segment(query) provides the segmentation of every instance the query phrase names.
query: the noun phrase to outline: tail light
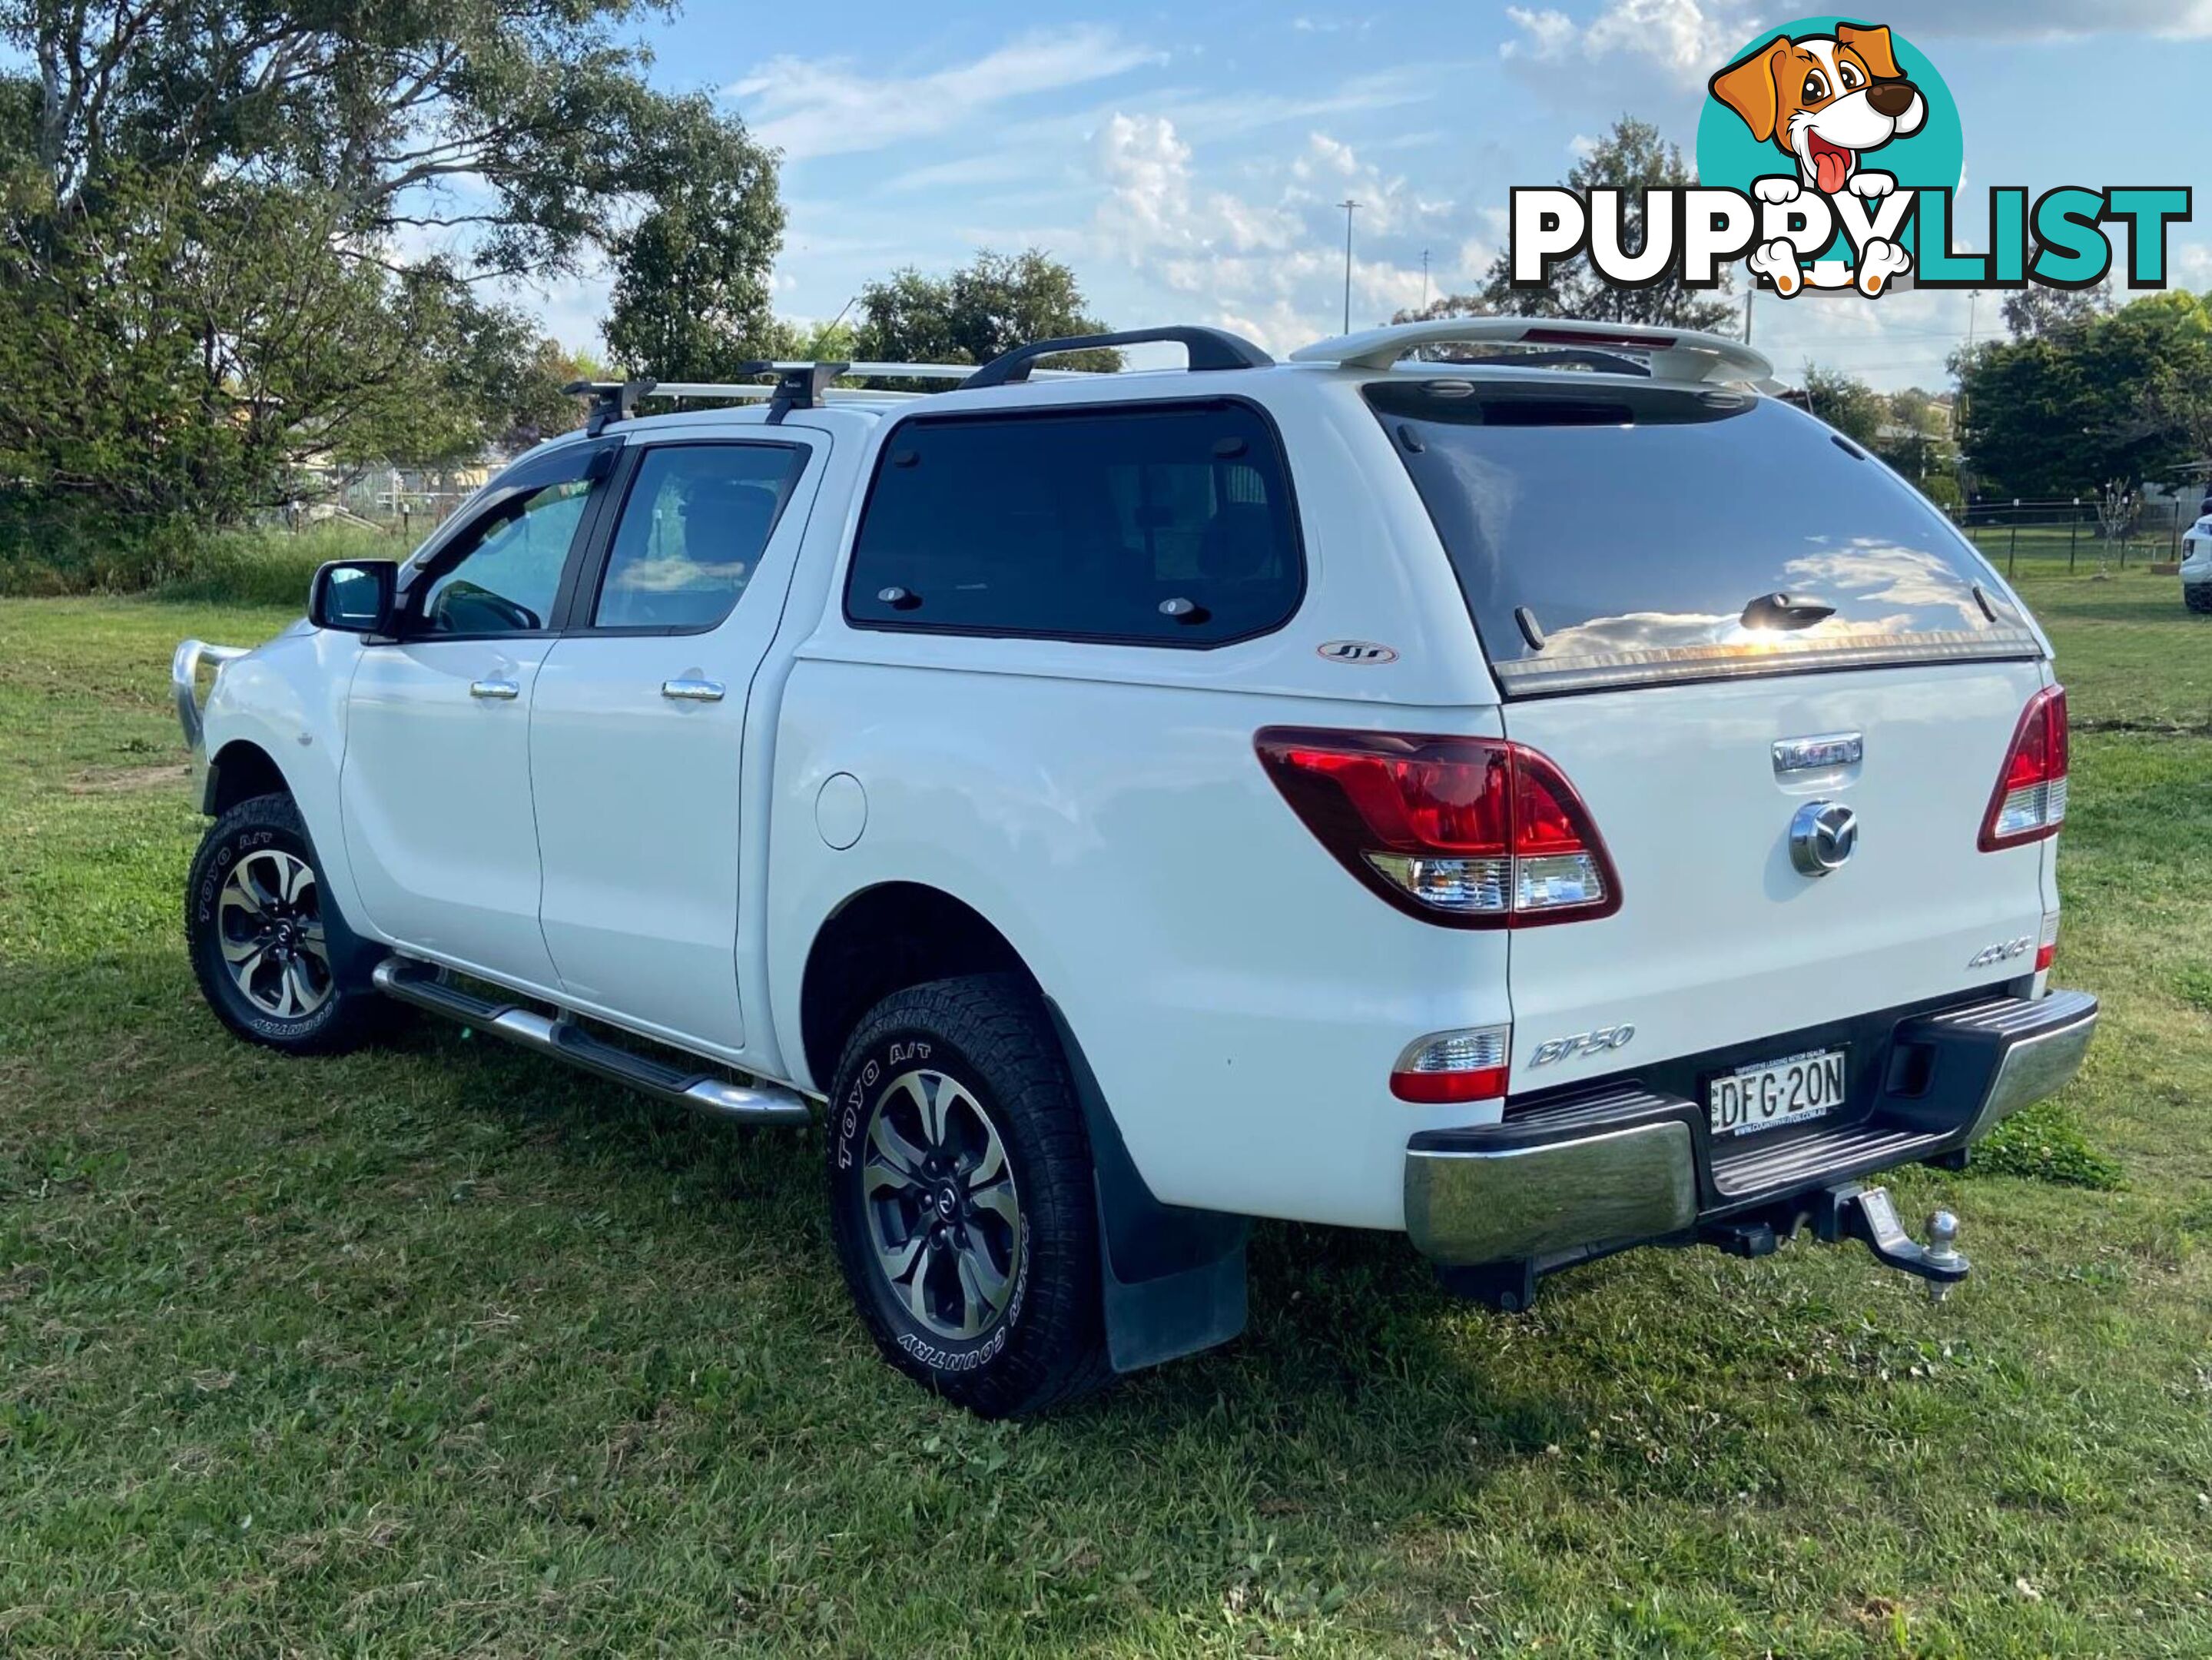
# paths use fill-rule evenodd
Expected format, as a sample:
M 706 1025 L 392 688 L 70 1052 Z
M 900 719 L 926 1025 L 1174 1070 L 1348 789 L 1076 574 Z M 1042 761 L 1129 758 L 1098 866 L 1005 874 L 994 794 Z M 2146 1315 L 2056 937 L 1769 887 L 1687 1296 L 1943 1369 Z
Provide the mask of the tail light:
M 2064 689 L 2053 685 L 2036 693 L 2022 712 L 1983 823 L 1978 845 L 1984 853 L 2020 845 L 2056 834 L 2065 815 L 2068 788 L 2068 717 Z
M 2034 963 L 2034 972 L 2040 973 L 2047 971 L 2053 964 L 2059 929 L 2060 913 L 2051 912 L 2045 915 Z
M 1437 1033 L 1416 1041 L 1401 1055 L 1391 1073 L 1390 1088 L 1397 1098 L 1416 1104 L 1450 1104 L 1502 1098 L 1508 1092 L 1510 1027 L 1503 1025 Z
M 1270 727 L 1255 735 L 1258 756 L 1289 804 L 1328 851 L 1365 885 L 1399 908 L 1431 921 L 1469 927 L 1515 927 L 1608 916 L 1620 907 L 1620 885 L 1612 862 L 1581 799 L 1553 763 L 1536 751 L 1504 739 L 1355 733 Z

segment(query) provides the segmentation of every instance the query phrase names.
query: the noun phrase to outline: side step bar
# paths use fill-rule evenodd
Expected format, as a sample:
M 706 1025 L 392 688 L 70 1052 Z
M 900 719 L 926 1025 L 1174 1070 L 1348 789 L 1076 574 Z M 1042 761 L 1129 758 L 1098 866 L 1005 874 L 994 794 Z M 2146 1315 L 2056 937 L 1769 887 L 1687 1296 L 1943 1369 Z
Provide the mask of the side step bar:
M 553 1018 L 521 1005 L 484 998 L 447 983 L 428 964 L 393 956 L 379 964 L 371 976 L 377 989 L 396 1000 L 493 1035 L 665 1101 L 720 1117 L 756 1124 L 803 1124 L 812 1116 L 805 1099 L 794 1091 L 769 1085 L 741 1085 L 702 1071 L 683 1069 L 624 1049 L 586 1032 L 568 1019 Z

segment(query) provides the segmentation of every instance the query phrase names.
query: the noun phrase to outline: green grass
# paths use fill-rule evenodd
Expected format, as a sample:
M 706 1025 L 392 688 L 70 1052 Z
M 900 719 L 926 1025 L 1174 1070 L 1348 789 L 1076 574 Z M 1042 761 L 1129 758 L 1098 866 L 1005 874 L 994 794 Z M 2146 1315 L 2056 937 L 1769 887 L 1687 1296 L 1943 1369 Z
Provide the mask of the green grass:
M 413 550 L 414 541 L 357 524 L 333 520 L 308 526 L 296 533 L 272 528 L 234 531 L 211 538 L 159 587 L 159 596 L 167 599 L 230 605 L 286 606 L 296 614 L 304 608 L 310 579 L 319 564 L 336 559 L 377 558 L 402 559 Z
M 152 593 L 167 599 L 251 606 L 277 605 L 302 610 L 310 579 L 319 563 L 337 558 L 406 557 L 416 540 L 357 522 L 331 520 L 310 524 L 296 533 L 278 527 L 258 526 L 167 537 L 154 544 L 114 550 L 88 540 L 84 533 L 53 527 L 45 535 L 21 531 L 0 545 L 0 596 L 42 597 L 88 593 Z
M 2170 562 L 2179 558 L 2179 538 L 2194 520 L 2184 520 L 2178 533 L 2171 522 L 2162 520 L 2110 543 L 2098 538 L 2094 516 L 2080 526 L 1975 524 L 1963 532 L 1998 568 L 2011 576 L 2028 577 L 2042 571 L 2088 575 L 2101 568 L 2131 571 L 2155 562 Z
M 1771 1260 L 1644 1250 L 1559 1278 L 1528 1317 L 1500 1319 L 1445 1299 L 1400 1240 L 1273 1225 L 1256 1234 L 1249 1334 L 1047 1422 L 988 1426 L 930 1401 L 880 1365 L 845 1308 L 820 1213 L 814 1134 L 708 1128 L 447 1029 L 415 1027 L 390 1050 L 295 1063 L 230 1042 L 198 1004 L 179 946 L 179 878 L 199 828 L 182 800 L 164 666 L 176 637 L 261 638 L 296 614 L 94 599 L 0 602 L 0 1652 L 45 1653 L 574 1652 L 2027 1655 L 2212 1652 L 2212 738 L 2161 728 L 2203 725 L 2212 622 L 2184 615 L 2172 582 L 2130 573 L 2107 583 L 2039 581 L 2028 594 L 2057 638 L 2079 721 L 2059 975 L 2105 997 L 2107 1023 L 2082 1078 L 2002 1161 L 2019 1174 L 1906 1172 L 1897 1183 L 1908 1216 L 1940 1200 L 1960 1211 L 1977 1275 L 1941 1310 L 1859 1252 L 1795 1243 Z M 2099 1190 L 2038 1140 L 2062 1129 L 2121 1181 Z

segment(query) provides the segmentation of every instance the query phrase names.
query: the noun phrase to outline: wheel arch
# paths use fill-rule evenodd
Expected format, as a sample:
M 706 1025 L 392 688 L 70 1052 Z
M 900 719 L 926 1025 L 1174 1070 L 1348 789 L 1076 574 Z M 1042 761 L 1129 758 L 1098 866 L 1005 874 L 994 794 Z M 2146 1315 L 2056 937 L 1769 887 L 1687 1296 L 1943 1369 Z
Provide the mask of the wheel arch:
M 209 757 L 200 809 L 210 817 L 219 817 L 243 801 L 262 794 L 294 794 L 289 781 L 270 752 L 253 739 L 233 739 Z
M 927 884 L 894 879 L 857 891 L 836 908 L 817 929 L 800 983 L 800 1028 L 809 1072 L 820 1089 L 831 1089 L 844 1040 L 869 1007 L 900 989 L 935 979 L 975 973 L 1012 972 L 1037 994 L 1063 1053 L 1090 1140 L 1100 1217 L 1103 1310 L 1112 1364 L 1117 1371 L 1130 1371 L 1226 1341 L 1243 1329 L 1246 1320 L 1245 1244 L 1248 1219 L 1163 1205 L 1133 1161 L 1110 1108 L 1064 1010 L 1003 932 L 967 901 Z
M 384 945 L 356 927 L 341 880 L 349 882 L 350 872 L 333 864 L 332 852 L 343 852 L 342 836 L 318 837 L 308 806 L 268 749 L 255 739 L 241 737 L 228 740 L 211 751 L 202 790 L 200 811 L 217 821 L 246 801 L 270 795 L 285 797 L 298 817 L 322 884 L 334 967 L 349 984 L 366 987 L 374 965 L 386 953 Z
M 830 1088 L 844 1042 L 867 1009 L 896 991 L 936 979 L 981 973 L 1012 972 L 1041 993 L 1038 978 L 1003 932 L 972 904 L 942 889 L 916 881 L 888 880 L 857 891 L 839 903 L 817 927 L 801 975 L 799 1006 L 800 1035 L 808 1072 L 818 1089 Z

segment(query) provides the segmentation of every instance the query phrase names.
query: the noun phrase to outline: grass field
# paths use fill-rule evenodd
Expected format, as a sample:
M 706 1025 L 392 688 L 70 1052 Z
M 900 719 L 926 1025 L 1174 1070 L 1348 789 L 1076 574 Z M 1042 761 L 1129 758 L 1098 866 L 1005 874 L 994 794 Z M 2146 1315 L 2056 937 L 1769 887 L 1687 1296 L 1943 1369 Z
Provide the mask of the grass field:
M 2106 1024 L 2081 1080 L 1964 1178 L 1911 1171 L 1898 1183 L 1909 1217 L 1941 1198 L 1961 1212 L 1977 1276 L 1941 1310 L 1860 1252 L 1796 1244 L 1763 1262 L 1646 1250 L 1559 1278 L 1528 1317 L 1500 1319 L 1446 1299 L 1400 1240 L 1271 1225 L 1255 1238 L 1252 1329 L 1229 1348 L 1152 1373 L 1049 1421 L 988 1426 L 933 1402 L 880 1365 L 844 1305 L 818 1202 L 816 1135 L 705 1127 L 450 1030 L 416 1027 L 392 1050 L 290 1063 L 229 1041 L 198 1003 L 179 943 L 181 874 L 199 826 L 185 803 L 165 664 L 177 637 L 263 638 L 292 613 L 108 599 L 0 603 L 0 1652 L 58 1653 L 1044 1652 L 1936 1655 L 2212 1653 L 2212 620 L 2185 616 L 2173 582 L 2131 571 L 2110 581 L 2028 578 L 2027 595 L 2056 635 L 2077 723 L 2059 976 L 2106 998 Z
M 2093 574 L 2101 567 L 2110 571 L 2130 570 L 2157 562 L 2172 562 L 2180 558 L 2180 538 L 2193 519 L 2177 526 L 2164 519 L 2149 522 L 2126 537 L 2108 542 L 2099 538 L 2094 518 L 2081 525 L 1974 524 L 1964 532 L 2000 570 L 2018 580 L 2030 580 L 2041 574 Z

